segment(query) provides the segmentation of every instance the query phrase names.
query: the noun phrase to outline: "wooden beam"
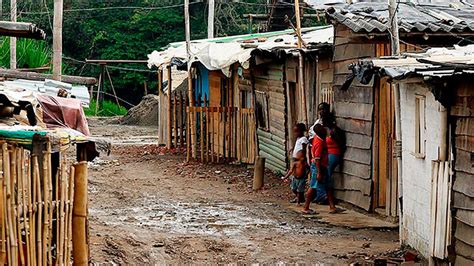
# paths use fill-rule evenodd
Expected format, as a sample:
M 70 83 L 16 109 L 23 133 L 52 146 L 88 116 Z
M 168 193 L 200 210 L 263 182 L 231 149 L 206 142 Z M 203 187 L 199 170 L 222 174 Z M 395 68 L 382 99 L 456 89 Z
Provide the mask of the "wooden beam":
M 0 77 L 7 78 L 21 79 L 34 80 L 38 80 L 43 81 L 47 79 L 53 79 L 53 76 L 50 74 L 45 74 L 33 72 L 27 72 L 15 70 L 5 69 L 0 69 Z M 97 83 L 97 79 L 91 77 L 87 77 L 71 76 L 64 75 L 62 78 L 62 82 L 81 85 L 94 85 Z
M 122 63 L 129 63 L 131 64 L 136 63 L 141 64 L 141 63 L 145 64 L 149 62 L 146 60 L 112 60 L 94 59 L 85 59 L 86 63 L 97 64 L 103 64 Z

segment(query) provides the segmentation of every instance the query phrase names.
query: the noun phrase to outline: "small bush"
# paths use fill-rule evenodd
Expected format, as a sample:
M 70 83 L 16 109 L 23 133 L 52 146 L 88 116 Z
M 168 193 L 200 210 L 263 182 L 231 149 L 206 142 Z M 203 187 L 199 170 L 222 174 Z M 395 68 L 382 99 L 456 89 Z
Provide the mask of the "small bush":
M 97 116 L 122 116 L 126 114 L 127 113 L 127 109 L 125 107 L 121 106 L 120 107 L 115 103 L 111 101 L 106 100 L 101 102 L 100 102 L 97 114 Z M 84 108 L 85 115 L 88 116 L 96 116 L 96 101 L 92 100 L 90 104 L 89 108 Z

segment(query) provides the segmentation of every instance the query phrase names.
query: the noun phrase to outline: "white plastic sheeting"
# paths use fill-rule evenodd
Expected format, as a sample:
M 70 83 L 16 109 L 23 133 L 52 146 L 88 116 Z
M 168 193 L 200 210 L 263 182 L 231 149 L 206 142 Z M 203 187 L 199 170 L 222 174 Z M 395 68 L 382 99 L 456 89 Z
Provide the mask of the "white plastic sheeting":
M 191 55 L 191 63 L 196 62 L 201 62 L 208 70 L 222 70 L 224 74 L 228 75 L 230 66 L 235 63 L 240 63 L 244 68 L 248 67 L 252 51 L 257 50 L 266 50 L 271 51 L 277 49 L 283 49 L 288 50 L 297 49 L 297 38 L 291 29 L 283 31 L 227 37 L 192 41 L 190 49 Z M 148 68 L 156 67 L 161 68 L 162 66 L 170 64 L 173 59 L 183 62 L 187 62 L 186 44 L 183 42 L 171 44 L 166 50 L 160 52 L 155 51 L 148 55 Z M 334 30 L 332 26 L 322 26 L 324 27 L 302 28 L 302 38 L 305 43 L 311 47 L 316 47 L 322 44 L 328 44 L 332 45 L 333 41 Z
M 384 75 L 397 79 L 402 78 L 410 74 L 417 74 L 423 76 L 436 76 L 441 77 L 456 74 L 469 73 L 473 72 L 472 67 L 474 67 L 474 45 L 470 45 L 462 47 L 457 45 L 452 48 L 432 48 L 423 53 L 407 53 L 403 55 L 403 58 L 384 58 L 368 60 L 368 61 L 372 61 L 373 66 L 384 70 Z M 455 65 L 464 66 L 466 67 L 463 69 L 457 69 Z M 450 65 L 453 67 L 445 67 Z M 419 60 L 424 59 L 429 61 Z

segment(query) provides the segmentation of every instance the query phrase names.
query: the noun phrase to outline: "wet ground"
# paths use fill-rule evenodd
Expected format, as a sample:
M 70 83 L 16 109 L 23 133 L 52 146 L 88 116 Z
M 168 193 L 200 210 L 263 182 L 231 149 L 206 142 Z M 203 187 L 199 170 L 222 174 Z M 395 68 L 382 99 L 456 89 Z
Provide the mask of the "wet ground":
M 325 263 L 346 264 L 358 258 L 370 257 L 396 249 L 398 245 L 398 231 L 361 229 L 353 230 L 319 223 L 317 217 L 306 218 L 287 207 L 290 194 L 285 184 L 275 178 L 268 177 L 263 191 L 253 192 L 251 188 L 251 170 L 243 166 L 185 164 L 183 155 L 176 154 L 166 154 L 154 145 L 142 144 L 126 138 L 127 133 L 137 139 L 141 136 L 152 136 L 156 130 L 152 128 L 122 127 L 108 124 L 103 121 L 91 121 L 91 131 L 96 135 L 113 137 L 116 141 L 112 154 L 91 165 L 89 184 L 90 199 L 89 211 L 91 255 L 93 262 L 127 264 L 155 264 L 264 263 Z

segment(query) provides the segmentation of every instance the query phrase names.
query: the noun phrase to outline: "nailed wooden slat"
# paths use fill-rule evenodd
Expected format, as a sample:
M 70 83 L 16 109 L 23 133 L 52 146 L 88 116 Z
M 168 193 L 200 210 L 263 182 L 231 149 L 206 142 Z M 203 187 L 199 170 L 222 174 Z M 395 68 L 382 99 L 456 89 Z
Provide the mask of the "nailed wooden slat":
M 350 90 L 358 88 L 362 88 L 364 90 L 363 93 L 369 95 L 367 96 L 371 98 L 370 99 L 368 99 L 373 101 L 372 96 L 372 91 L 374 78 L 372 78 L 369 84 L 363 84 L 356 78 L 352 81 L 351 85 L 351 89 Z M 334 76 L 333 84 L 337 85 L 341 85 L 345 83 L 347 79 L 348 75 L 346 74 L 338 74 Z M 355 95 L 360 97 L 362 96 L 360 95 Z M 364 99 L 366 98 L 362 98 L 360 99 Z
M 454 265 L 463 265 L 467 266 L 474 265 L 474 260 L 469 259 L 462 256 L 456 256 L 456 259 Z
M 337 117 L 348 118 L 352 118 L 360 120 L 368 121 L 372 121 L 373 111 L 374 107 L 372 104 L 354 103 L 342 102 L 336 101 L 334 104 L 334 108 L 336 111 L 336 115 Z
M 473 163 L 474 163 L 473 158 L 473 153 L 457 149 L 456 152 L 456 161 L 455 168 L 456 170 L 472 174 L 474 174 L 474 170 Z
M 334 181 L 335 189 L 342 190 L 352 190 L 361 191 L 364 195 L 371 196 L 372 180 L 370 179 L 362 179 L 356 176 L 354 176 L 346 174 L 336 172 L 333 176 L 334 176 Z
M 334 63 L 334 74 L 344 74 L 348 75 L 352 73 L 352 72 L 348 67 L 349 65 L 358 61 L 358 59 L 348 59 L 350 60 L 346 60 Z M 343 84 L 339 84 L 337 85 L 341 85 Z
M 468 117 L 464 118 L 457 118 L 456 125 L 456 130 L 455 134 L 461 136 L 474 136 L 474 117 Z
M 474 227 L 474 211 L 464 210 L 460 209 L 456 211 L 456 213 L 455 218 L 461 222 L 462 222 L 472 227 Z
M 463 97 L 474 96 L 474 92 L 472 89 L 472 83 L 469 82 L 471 81 L 466 80 L 466 81 L 461 83 L 457 88 L 456 95 L 460 97 Z
M 347 191 L 335 190 L 335 196 L 336 198 L 353 204 L 363 209 L 368 211 L 370 208 L 371 201 L 371 197 L 369 196 L 365 196 L 362 192 L 358 191 Z
M 457 97 L 455 98 L 455 102 L 451 108 L 451 115 L 458 116 L 463 116 L 465 117 L 470 116 L 474 116 L 474 96 L 471 96 L 467 97 Z
M 271 140 L 275 142 L 276 143 L 283 144 L 285 143 L 285 139 L 283 136 L 283 138 L 279 136 L 266 131 L 260 130 L 261 129 L 257 130 L 257 135 Z
M 463 150 L 467 152 L 474 151 L 474 136 L 469 136 L 466 135 L 462 136 L 456 136 L 455 138 L 456 148 L 459 149 Z
M 474 246 L 474 227 L 472 227 L 457 220 L 456 223 L 456 228 L 455 237 L 458 239 L 471 246 Z
M 456 177 L 454 183 L 453 190 L 463 194 L 472 198 L 474 198 L 474 188 L 473 184 L 474 182 L 474 175 L 463 172 L 456 172 Z
M 362 164 L 355 162 L 348 161 L 344 161 L 342 167 L 341 171 L 346 174 L 358 177 L 362 179 L 371 179 L 371 167 L 370 165 Z
M 351 43 L 349 44 L 342 44 L 334 47 L 334 53 L 334 58 L 333 56 L 335 62 L 340 61 L 351 59 L 368 58 L 375 57 L 375 45 L 368 43 Z
M 454 201 L 453 205 L 455 208 L 467 210 L 474 211 L 474 198 L 469 197 L 461 193 L 454 191 Z
M 346 144 L 348 147 L 352 147 L 356 148 L 369 150 L 372 146 L 372 137 L 365 135 L 357 134 L 349 132 L 346 132 Z
M 472 261 L 468 262 L 471 264 L 460 264 L 457 260 L 455 265 L 474 265 L 474 247 L 462 241 L 455 241 L 455 248 L 456 254 L 458 257 L 461 256 Z
M 370 121 L 359 120 L 355 119 L 343 118 L 336 118 L 336 122 L 338 126 L 339 127 L 345 131 L 348 132 L 360 134 L 370 136 L 372 135 L 372 124 L 374 124 Z
M 344 154 L 344 160 L 347 161 L 357 162 L 362 164 L 369 165 L 371 164 L 372 158 L 372 152 L 371 150 L 367 150 L 351 147 L 347 147 L 347 148 Z

